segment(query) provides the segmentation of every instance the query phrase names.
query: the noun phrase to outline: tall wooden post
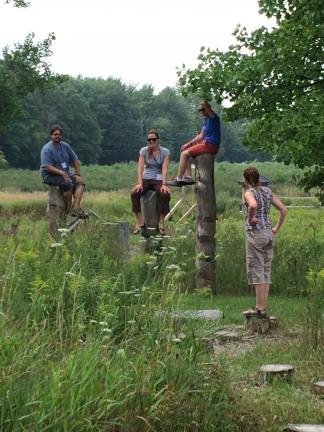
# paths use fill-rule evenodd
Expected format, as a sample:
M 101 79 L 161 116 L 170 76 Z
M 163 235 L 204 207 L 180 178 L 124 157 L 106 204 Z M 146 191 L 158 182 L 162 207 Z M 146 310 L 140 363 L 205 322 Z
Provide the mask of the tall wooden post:
M 196 213 L 197 217 L 196 236 L 196 285 L 197 289 L 209 287 L 215 295 L 216 291 L 216 264 L 215 260 L 216 248 L 215 238 L 216 226 L 216 202 L 214 182 L 214 155 L 206 154 L 208 155 L 201 155 L 196 158 L 197 168 L 197 182 L 196 186 L 197 192 L 197 209 Z

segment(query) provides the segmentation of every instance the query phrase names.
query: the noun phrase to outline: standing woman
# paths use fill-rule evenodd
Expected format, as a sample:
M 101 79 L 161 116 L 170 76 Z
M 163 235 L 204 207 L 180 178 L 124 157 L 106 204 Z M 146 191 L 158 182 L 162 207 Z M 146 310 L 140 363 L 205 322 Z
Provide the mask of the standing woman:
M 166 148 L 160 146 L 159 135 L 157 131 L 152 129 L 148 132 L 147 139 L 148 145 L 142 148 L 139 153 L 138 168 L 138 177 L 137 184 L 134 188 L 131 194 L 132 210 L 135 214 L 136 220 L 136 225 L 133 232 L 135 234 L 139 233 L 144 226 L 142 217 L 140 200 L 141 196 L 151 189 L 156 191 L 158 199 L 157 208 L 159 216 L 159 231 L 161 235 L 165 234 L 164 220 L 170 209 L 169 205 L 170 199 L 170 192 L 166 185 L 169 165 L 170 161 L 170 151 Z
M 283 223 L 288 210 L 282 202 L 272 191 L 269 187 L 261 186 L 259 182 L 259 172 L 255 167 L 250 167 L 244 170 L 244 189 L 243 208 L 245 219 L 246 241 L 246 259 L 248 283 L 255 286 L 256 296 L 256 306 L 245 313 L 256 314 L 262 317 L 267 317 L 267 303 L 271 279 L 271 270 L 274 248 L 274 237 L 278 232 Z M 272 228 L 269 216 L 271 204 L 279 211 L 279 217 L 276 225 Z

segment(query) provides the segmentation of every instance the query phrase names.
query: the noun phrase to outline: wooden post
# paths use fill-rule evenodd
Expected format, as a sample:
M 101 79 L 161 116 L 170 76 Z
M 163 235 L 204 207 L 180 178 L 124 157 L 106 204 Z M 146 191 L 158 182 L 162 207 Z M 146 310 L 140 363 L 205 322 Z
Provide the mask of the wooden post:
M 159 219 L 157 211 L 157 196 L 156 192 L 152 190 L 148 190 L 141 198 L 141 208 L 144 224 L 145 226 L 143 232 L 144 237 L 149 237 L 158 233 L 157 226 L 158 228 L 158 223 Z
M 51 235 L 57 234 L 57 230 L 59 227 L 60 221 L 63 221 L 66 215 L 66 204 L 63 198 L 62 192 L 55 186 L 48 186 L 48 203 L 46 213 L 48 220 L 48 228 Z
M 196 238 L 196 288 L 202 288 L 209 287 L 215 295 L 216 292 L 216 280 L 215 282 L 216 268 L 215 256 L 216 250 L 215 238 L 216 224 L 216 202 L 214 182 L 214 156 L 210 154 L 201 155 L 196 158 L 197 168 L 197 208 L 196 213 L 197 217 Z

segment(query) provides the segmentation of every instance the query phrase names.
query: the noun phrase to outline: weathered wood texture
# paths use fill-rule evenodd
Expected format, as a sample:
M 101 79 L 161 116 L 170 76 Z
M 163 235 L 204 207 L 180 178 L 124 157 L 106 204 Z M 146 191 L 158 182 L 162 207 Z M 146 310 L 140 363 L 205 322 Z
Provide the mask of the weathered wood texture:
M 113 223 L 111 222 L 106 222 L 102 223 L 102 227 L 107 234 L 110 239 L 113 239 L 112 247 L 114 248 L 114 252 L 116 256 L 122 256 L 128 253 L 129 249 L 129 239 L 130 227 L 128 222 L 123 222 L 121 221 Z
M 259 384 L 262 385 L 268 382 L 269 383 L 278 378 L 286 381 L 291 382 L 293 371 L 294 373 L 294 366 L 287 364 L 271 364 L 267 365 L 263 365 L 259 370 Z
M 283 428 L 283 432 L 324 432 L 324 425 L 301 424 L 300 424 L 289 424 L 284 430 Z
M 216 264 L 215 260 L 216 246 L 215 240 L 216 224 L 216 202 L 214 182 L 214 155 L 201 155 L 196 158 L 197 174 L 197 182 L 196 186 L 197 198 L 197 204 L 196 215 L 197 219 L 196 234 L 196 286 L 198 289 L 207 287 L 211 288 L 212 292 L 216 294 Z
M 159 217 L 157 211 L 157 195 L 155 191 L 149 189 L 141 198 L 141 207 L 144 225 L 143 233 L 144 237 L 148 237 L 152 235 L 156 235 L 158 233 L 157 226 L 158 228 Z
M 318 381 L 313 384 L 313 388 L 315 393 L 318 394 L 320 394 L 324 396 L 324 380 L 320 380 L 322 381 Z
M 66 204 L 63 198 L 63 194 L 57 187 L 53 186 L 48 186 L 48 203 L 46 213 L 48 220 L 48 228 L 51 235 L 57 234 L 57 230 L 59 226 L 64 220 L 66 216 L 67 212 Z

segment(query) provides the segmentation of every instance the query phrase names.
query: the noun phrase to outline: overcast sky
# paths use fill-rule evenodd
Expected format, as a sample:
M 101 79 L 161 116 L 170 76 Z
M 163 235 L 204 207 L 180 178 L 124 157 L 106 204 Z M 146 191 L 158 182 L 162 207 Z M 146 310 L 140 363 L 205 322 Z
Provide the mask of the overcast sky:
M 51 32 L 55 32 L 56 40 L 53 45 L 53 55 L 50 60 L 53 71 L 74 76 L 81 75 L 85 77 L 109 77 L 120 78 L 124 83 L 138 85 L 151 84 L 157 92 L 167 86 L 175 86 L 177 80 L 176 69 L 184 63 L 189 66 L 194 66 L 201 46 L 224 49 L 233 42 L 232 32 L 238 23 L 244 24 L 250 31 L 268 23 L 266 18 L 258 14 L 258 0 L 118 0 L 31 0 L 31 6 L 26 9 L 19 9 L 3 4 L 4 0 L 0 0 L 0 37 L 1 47 L 8 45 L 12 47 L 15 42 L 22 42 L 28 33 L 35 32 L 37 40 L 43 39 Z

